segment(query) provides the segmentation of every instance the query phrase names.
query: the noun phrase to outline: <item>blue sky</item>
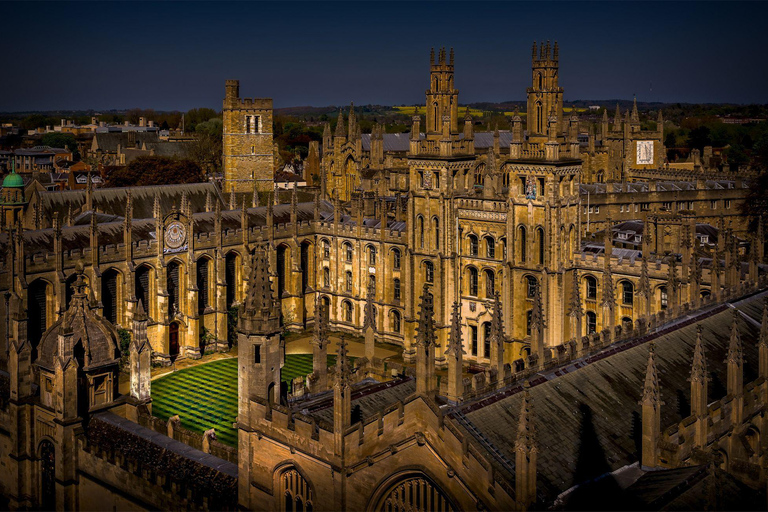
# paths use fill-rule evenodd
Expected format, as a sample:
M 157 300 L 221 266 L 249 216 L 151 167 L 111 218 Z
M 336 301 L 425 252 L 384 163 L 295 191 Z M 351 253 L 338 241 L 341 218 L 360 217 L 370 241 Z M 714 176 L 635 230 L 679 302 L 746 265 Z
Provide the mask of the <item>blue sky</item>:
M 631 98 L 635 93 L 640 101 L 768 103 L 768 68 L 766 64 L 768 3 L 760 2 L 412 2 L 157 2 L 0 2 L 4 48 L 0 55 L 4 78 L 0 80 L 0 110 L 147 108 L 167 110 L 201 107 L 221 108 L 225 78 L 239 78 L 242 96 L 272 97 L 276 106 L 419 103 L 428 84 L 429 47 L 453 46 L 456 53 L 456 80 L 461 102 L 523 100 L 530 76 L 530 50 L 533 40 L 560 41 L 561 83 L 565 88 L 565 100 Z

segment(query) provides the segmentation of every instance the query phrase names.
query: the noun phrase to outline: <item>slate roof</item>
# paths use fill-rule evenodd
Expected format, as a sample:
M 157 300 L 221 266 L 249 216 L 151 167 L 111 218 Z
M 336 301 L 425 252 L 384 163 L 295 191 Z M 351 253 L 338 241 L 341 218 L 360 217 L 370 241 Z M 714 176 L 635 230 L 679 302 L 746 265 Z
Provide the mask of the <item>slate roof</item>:
M 416 384 L 414 378 L 404 378 L 380 383 L 371 379 L 366 379 L 352 386 L 352 395 L 351 406 L 353 410 L 359 406 L 361 418 L 369 418 L 398 401 L 403 401 L 414 393 L 416 389 Z M 309 400 L 297 402 L 294 407 L 297 411 L 306 410 L 314 417 L 332 424 L 333 420 L 333 391 L 327 391 Z
M 410 133 L 384 133 L 384 152 L 408 152 L 410 149 Z M 475 149 L 486 149 L 493 146 L 493 132 L 474 132 Z M 510 131 L 504 131 L 500 130 L 500 147 L 508 147 L 512 139 L 512 135 Z M 363 151 L 370 151 L 370 138 L 371 134 L 361 134 Z M 419 139 L 426 139 L 425 134 L 421 133 Z M 459 133 L 459 139 L 464 139 L 463 133 Z
M 140 147 L 144 143 L 151 143 L 159 141 L 158 133 L 153 131 L 151 132 L 137 132 L 120 132 L 96 133 L 93 138 L 92 147 L 101 151 L 115 153 L 117 150 L 118 143 L 124 149 L 131 148 Z M 134 141 L 130 142 L 131 137 Z
M 633 463 L 638 460 L 641 443 L 641 421 L 639 401 L 648 357 L 648 343 L 635 341 L 636 345 L 603 358 L 591 357 L 582 367 L 568 366 L 568 372 L 558 377 L 550 372 L 543 383 L 532 379 L 531 395 L 533 399 L 538 436 L 538 491 L 544 502 L 550 503 L 558 494 L 582 481 Z M 690 404 L 690 385 L 688 381 L 697 327 L 692 323 L 687 325 L 681 324 L 656 338 L 656 358 L 662 398 L 666 405 L 661 407 L 661 424 L 663 429 L 682 420 L 679 410 Z M 500 457 L 490 454 L 492 449 L 514 465 L 514 447 L 521 397 L 519 389 L 509 396 L 499 393 L 480 402 L 459 407 L 469 424 L 463 428 L 481 442 L 485 441 L 489 459 L 499 463 Z M 726 371 L 725 359 L 729 339 L 732 314 L 728 306 L 719 306 L 699 317 L 703 330 L 703 343 L 712 380 L 709 386 L 709 402 L 717 400 L 725 395 Z M 735 304 L 737 308 L 750 316 L 751 322 L 741 318 L 738 323 L 745 357 L 744 383 L 754 380 L 757 374 L 757 341 L 763 301 L 767 291 Z
M 623 193 L 642 193 L 649 192 L 650 188 L 648 182 L 635 182 L 631 183 L 602 183 L 580 184 L 580 194 Z M 656 181 L 656 191 L 673 191 L 696 190 L 696 181 Z M 732 180 L 705 180 L 704 185 L 705 189 L 733 189 L 737 187 L 736 181 Z M 746 180 L 742 186 L 747 189 L 748 186 Z
M 92 199 L 94 207 L 100 211 L 105 211 L 123 217 L 125 213 L 127 192 L 130 188 L 133 201 L 133 212 L 134 218 L 153 218 L 153 212 L 155 195 L 159 196 L 161 211 L 168 212 L 174 207 L 178 207 L 183 193 L 187 193 L 193 212 L 205 211 L 206 197 L 209 192 L 213 201 L 220 201 L 224 209 L 226 206 L 218 187 L 213 183 L 180 184 L 157 186 L 101 188 L 94 189 Z M 86 204 L 86 189 L 71 190 L 43 192 L 39 193 L 42 215 L 47 218 L 53 218 L 57 213 L 60 219 L 66 218 L 70 207 L 75 214 Z

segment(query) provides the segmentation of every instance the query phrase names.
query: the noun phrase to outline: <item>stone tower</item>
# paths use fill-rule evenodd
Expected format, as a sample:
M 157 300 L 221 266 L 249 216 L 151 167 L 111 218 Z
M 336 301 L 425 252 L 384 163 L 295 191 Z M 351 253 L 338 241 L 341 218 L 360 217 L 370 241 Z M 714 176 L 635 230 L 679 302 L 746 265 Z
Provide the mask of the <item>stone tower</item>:
M 528 133 L 532 135 L 546 135 L 548 131 L 548 119 L 553 113 L 556 119 L 555 124 L 555 134 L 560 134 L 562 130 L 563 88 L 558 85 L 559 49 L 557 41 L 552 49 L 548 40 L 546 44 L 541 43 L 538 54 L 535 42 L 532 51 L 532 85 L 527 90 Z
M 454 53 L 452 48 L 449 56 L 446 60 L 446 48 L 441 48 L 436 62 L 433 49 L 430 55 L 430 89 L 426 91 L 426 134 L 440 135 L 442 132 L 443 116 L 450 116 L 450 133 L 458 132 L 458 91 L 454 87 Z
M 271 190 L 274 177 L 273 138 L 272 129 L 273 107 L 272 98 L 239 98 L 239 80 L 227 80 L 225 98 L 223 104 L 223 142 L 224 192 L 253 192 L 255 180 L 258 189 L 265 191 Z

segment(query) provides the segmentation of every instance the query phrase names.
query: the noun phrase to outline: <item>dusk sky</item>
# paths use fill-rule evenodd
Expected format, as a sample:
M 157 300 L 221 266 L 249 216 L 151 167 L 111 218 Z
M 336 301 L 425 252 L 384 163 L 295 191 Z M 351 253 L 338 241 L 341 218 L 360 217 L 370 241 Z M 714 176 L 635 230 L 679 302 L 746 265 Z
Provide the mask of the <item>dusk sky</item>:
M 768 103 L 768 67 L 766 63 L 768 2 L 649 3 L 619 2 L 569 3 L 446 2 L 408 3 L 383 1 L 359 3 L 133 2 L 5 2 L 0 4 L 4 49 L 0 54 L 0 111 L 71 109 L 153 108 L 159 110 L 185 110 L 196 107 L 221 108 L 225 78 L 240 78 L 242 97 L 272 97 L 276 107 L 357 104 L 411 104 L 423 102 L 428 82 L 429 47 L 454 46 L 456 54 L 456 83 L 460 102 L 523 100 L 530 77 L 531 44 L 535 40 L 558 40 L 560 47 L 560 81 L 565 90 L 565 100 L 631 98 L 635 93 L 639 101 Z

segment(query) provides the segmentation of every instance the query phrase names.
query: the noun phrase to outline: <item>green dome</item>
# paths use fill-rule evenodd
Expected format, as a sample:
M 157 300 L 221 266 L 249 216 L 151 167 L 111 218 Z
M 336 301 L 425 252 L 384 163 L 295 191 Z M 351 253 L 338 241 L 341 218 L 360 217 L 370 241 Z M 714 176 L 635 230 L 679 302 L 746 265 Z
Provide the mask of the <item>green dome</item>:
M 23 188 L 24 185 L 22 177 L 18 174 L 13 172 L 7 175 L 3 180 L 2 188 Z

